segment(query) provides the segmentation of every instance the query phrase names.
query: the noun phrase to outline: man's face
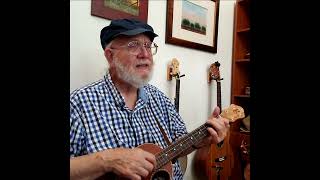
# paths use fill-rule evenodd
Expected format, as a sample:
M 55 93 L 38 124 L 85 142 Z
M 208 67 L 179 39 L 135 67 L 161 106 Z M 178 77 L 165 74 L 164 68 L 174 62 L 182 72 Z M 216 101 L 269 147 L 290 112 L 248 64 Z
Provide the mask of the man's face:
M 153 68 L 153 59 L 152 54 L 148 52 L 148 50 L 144 47 L 140 47 L 134 52 L 129 49 L 130 43 L 134 42 L 138 42 L 141 44 L 150 43 L 150 39 L 144 34 L 139 34 L 139 35 L 128 37 L 120 37 L 115 40 L 112 44 L 110 48 L 111 48 L 114 54 L 112 63 L 110 64 L 110 68 L 114 68 L 118 77 L 124 81 L 138 88 L 148 83 L 152 76 Z

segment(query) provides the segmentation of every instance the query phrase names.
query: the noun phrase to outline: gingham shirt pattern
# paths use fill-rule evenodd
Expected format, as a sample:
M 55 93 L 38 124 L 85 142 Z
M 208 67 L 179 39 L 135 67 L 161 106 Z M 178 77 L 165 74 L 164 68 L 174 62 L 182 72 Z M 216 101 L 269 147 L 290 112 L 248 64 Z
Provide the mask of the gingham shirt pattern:
M 153 143 L 163 148 L 167 146 L 164 138 L 156 122 L 157 119 L 166 133 L 170 141 L 174 141 L 187 132 L 185 125 L 180 116 L 176 111 L 174 106 L 169 99 L 158 89 L 151 85 L 147 85 L 139 89 L 138 98 L 135 108 L 131 110 L 126 107 L 124 99 L 114 85 L 109 74 L 103 76 L 105 78 L 72 92 L 70 96 L 70 157 L 74 157 L 96 152 L 106 149 L 121 147 L 132 148 L 145 143 Z M 180 180 L 184 178 L 178 160 L 173 166 L 174 180 Z

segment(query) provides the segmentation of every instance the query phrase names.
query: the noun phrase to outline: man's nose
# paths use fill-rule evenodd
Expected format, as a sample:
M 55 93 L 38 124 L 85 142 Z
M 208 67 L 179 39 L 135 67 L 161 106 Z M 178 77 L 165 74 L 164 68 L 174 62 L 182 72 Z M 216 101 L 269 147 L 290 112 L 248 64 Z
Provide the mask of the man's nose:
M 146 46 L 141 45 L 139 48 L 140 52 L 139 50 L 139 55 L 145 56 L 149 56 L 148 57 L 152 54 L 150 54 L 148 48 L 144 47 Z

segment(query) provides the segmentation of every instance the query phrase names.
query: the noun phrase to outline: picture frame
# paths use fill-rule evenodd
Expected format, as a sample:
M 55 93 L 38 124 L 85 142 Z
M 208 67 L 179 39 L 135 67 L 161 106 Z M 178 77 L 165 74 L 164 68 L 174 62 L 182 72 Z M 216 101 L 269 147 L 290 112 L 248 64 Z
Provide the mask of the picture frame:
M 128 19 L 132 18 L 140 20 L 146 23 L 147 23 L 148 15 L 148 0 L 91 0 L 91 15 L 111 20 L 115 19 L 128 18 Z
M 217 53 L 218 24 L 219 14 L 219 8 L 220 0 L 208 0 L 204 1 L 188 0 L 183 0 L 177 1 L 171 0 L 167 0 L 166 32 L 165 43 L 177 45 L 181 46 L 200 50 L 212 53 Z

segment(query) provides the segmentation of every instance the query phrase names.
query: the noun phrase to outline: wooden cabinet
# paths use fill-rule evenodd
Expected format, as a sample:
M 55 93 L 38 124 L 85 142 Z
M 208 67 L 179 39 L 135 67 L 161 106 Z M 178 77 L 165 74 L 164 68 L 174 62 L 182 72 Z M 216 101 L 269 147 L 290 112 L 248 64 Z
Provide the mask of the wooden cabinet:
M 233 53 L 232 68 L 232 73 L 231 96 L 231 102 L 235 104 L 239 105 L 243 107 L 246 115 L 250 114 L 249 100 L 250 98 L 250 31 L 249 10 L 250 0 L 236 0 L 235 10 L 234 31 Z
M 241 144 L 244 142 L 250 145 L 250 132 L 246 131 L 245 132 L 240 130 L 240 126 L 242 125 L 242 119 L 231 123 L 230 131 L 228 133 L 223 145 L 220 149 L 215 145 L 211 146 L 210 151 L 205 151 L 203 148 L 196 151 L 194 158 L 195 172 L 198 179 L 209 180 L 244 180 L 244 171 L 247 164 L 250 163 L 250 156 L 243 156 L 241 149 Z M 232 65 L 231 103 L 232 103 L 243 107 L 246 117 L 250 114 L 250 59 L 250 29 L 249 12 L 250 0 L 237 0 L 235 6 L 234 35 Z M 220 163 L 215 163 L 216 159 L 225 156 L 226 154 L 226 159 Z M 217 166 L 223 167 L 217 176 Z
M 244 109 L 246 117 L 250 114 L 250 17 L 250 0 L 237 0 L 235 5 L 234 34 L 233 50 L 232 67 L 232 73 L 231 96 L 231 103 L 241 106 Z M 240 130 L 240 126 L 242 126 L 242 119 L 231 124 L 229 140 L 230 147 L 231 151 L 229 155 L 231 159 L 230 166 L 231 175 L 229 179 L 232 180 L 244 180 L 244 170 L 247 164 L 250 163 L 250 156 L 243 156 L 240 146 L 244 142 L 250 145 L 250 132 L 245 132 Z
M 245 132 L 238 130 L 240 125 L 236 125 L 240 123 L 240 122 L 232 124 L 231 125 L 231 129 L 230 133 L 229 140 L 230 149 L 231 151 L 229 155 L 230 159 L 230 175 L 229 180 L 244 180 L 245 168 L 250 162 L 250 157 L 249 152 L 246 154 L 243 152 L 242 145 L 246 143 L 248 150 L 250 146 L 250 132 Z

